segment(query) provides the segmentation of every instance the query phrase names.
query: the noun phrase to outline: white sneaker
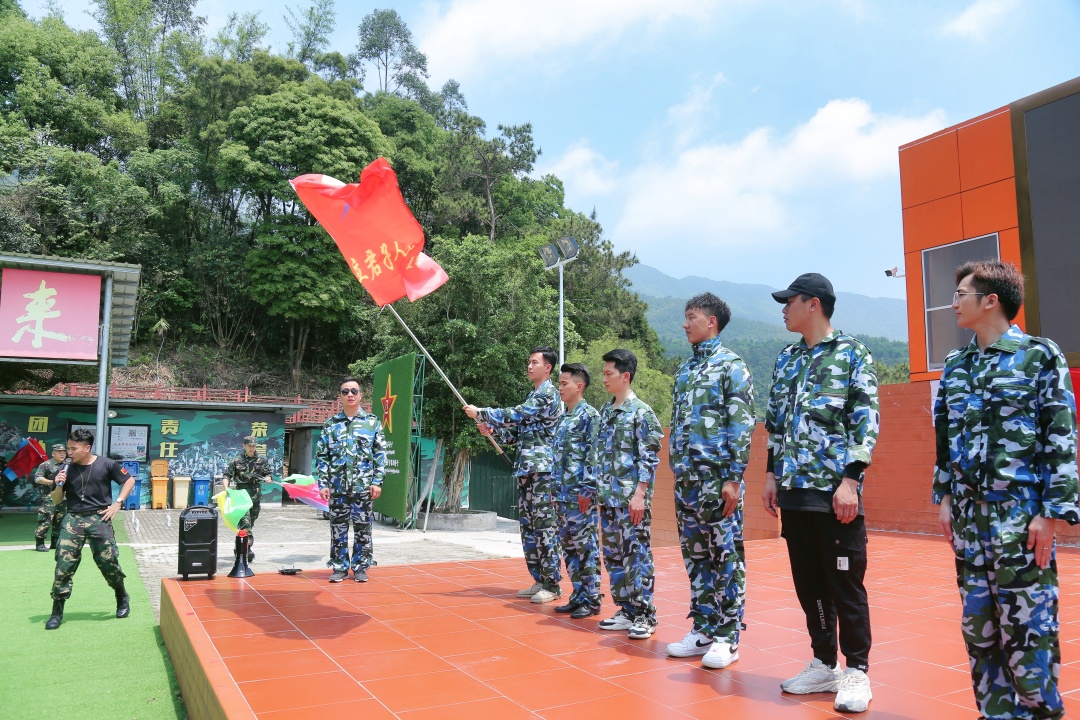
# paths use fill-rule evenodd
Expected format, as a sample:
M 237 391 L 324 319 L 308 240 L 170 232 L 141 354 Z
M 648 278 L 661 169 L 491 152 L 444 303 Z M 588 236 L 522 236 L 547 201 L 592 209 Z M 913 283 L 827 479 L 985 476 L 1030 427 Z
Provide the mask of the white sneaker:
M 721 669 L 726 667 L 737 661 L 739 657 L 738 649 L 733 647 L 728 643 L 717 639 L 703 657 L 701 662 L 704 667 L 714 669 Z
M 635 617 L 631 626 L 627 631 L 629 639 L 647 639 L 653 635 L 658 623 L 654 618 L 649 618 L 643 615 Z
M 839 667 L 829 667 L 815 657 L 798 675 L 781 683 L 782 691 L 792 694 L 806 694 L 822 692 L 837 692 L 840 679 L 843 674 Z
M 713 643 L 712 639 L 692 629 L 680 642 L 667 644 L 667 654 L 672 657 L 679 657 L 679 658 L 696 656 L 706 654 Z
M 839 681 L 839 686 L 834 704 L 834 709 L 841 712 L 856 713 L 865 711 L 872 698 L 871 686 L 867 674 L 861 670 L 849 668 L 844 672 Z
M 530 598 L 544 588 L 543 587 L 542 583 L 538 582 L 529 587 L 517 592 L 516 596 L 519 598 Z
M 557 589 L 554 591 L 542 588 L 538 592 L 531 596 L 530 601 L 535 604 L 541 604 L 550 602 L 561 597 L 561 590 Z
M 620 631 L 628 630 L 633 624 L 633 620 L 626 614 L 624 610 L 620 609 L 614 616 L 608 619 L 600 621 L 598 624 L 599 629 L 603 630 Z

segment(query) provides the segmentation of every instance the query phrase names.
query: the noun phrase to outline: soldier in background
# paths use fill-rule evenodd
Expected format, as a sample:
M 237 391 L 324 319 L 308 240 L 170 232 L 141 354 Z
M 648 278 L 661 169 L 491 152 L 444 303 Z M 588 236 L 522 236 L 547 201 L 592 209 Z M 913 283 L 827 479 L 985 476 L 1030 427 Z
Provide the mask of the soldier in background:
M 626 349 L 616 349 L 604 354 L 603 385 L 614 397 L 599 410 L 598 430 L 593 459 L 596 498 L 599 505 L 604 562 L 608 572 L 612 599 L 619 608 L 614 616 L 599 623 L 600 630 L 625 631 L 630 639 L 648 639 L 656 629 L 656 608 L 653 602 L 654 564 L 651 546 L 651 501 L 663 432 L 659 421 L 651 407 L 638 398 L 631 386 L 637 367 L 636 355 Z
M 831 321 L 836 298 L 830 281 L 818 273 L 800 275 L 786 290 L 771 293 L 783 307 L 785 327 L 803 337 L 779 354 L 773 373 L 765 425 L 769 434 L 766 479 L 762 497 L 765 510 L 775 517 L 779 507 L 795 589 L 805 617 L 814 657 L 798 675 L 781 683 L 782 691 L 793 694 L 835 692 L 834 709 L 844 712 L 864 712 L 873 696 L 867 674 L 871 641 L 869 606 L 864 581 L 867 564 L 867 542 L 862 499 L 863 472 L 870 463 L 880 424 L 875 370 L 869 349 L 856 339 L 832 328 Z M 838 645 L 848 668 L 842 672 L 837 663 Z
M 250 538 L 249 550 L 247 559 L 250 563 L 256 557 L 250 548 L 254 543 L 252 529 L 259 516 L 261 509 L 261 484 L 272 479 L 271 471 L 266 460 L 256 454 L 257 439 L 253 436 L 246 436 L 243 440 L 243 454 L 230 461 L 223 474 L 223 481 L 227 487 L 247 491 L 250 496 L 252 504 L 251 508 L 237 524 L 237 529 L 247 531 Z
M 591 455 L 597 434 L 598 412 L 582 397 L 590 382 L 588 370 L 580 363 L 562 364 L 559 380 L 559 394 L 567 409 L 556 430 L 553 445 L 553 463 L 552 482 L 557 503 L 560 543 L 573 590 L 568 603 L 554 609 L 559 613 L 569 613 L 571 618 L 580 620 L 600 612 L 600 578 L 597 510 L 593 501 Z
M 50 549 L 56 549 L 59 538 L 62 521 L 67 509 L 65 500 L 61 500 L 59 504 L 54 504 L 51 494 L 55 487 L 55 480 L 67 456 L 65 444 L 60 443 L 52 445 L 50 458 L 36 468 L 34 478 L 42 494 L 42 499 L 37 518 L 37 524 L 35 532 L 36 550 L 40 552 L 46 552 Z M 51 540 L 48 549 L 45 545 L 46 534 L 50 534 Z
M 1060 349 L 1051 340 L 1026 335 L 1013 321 L 1023 301 L 1023 277 L 1013 265 L 994 260 L 966 264 L 957 269 L 953 306 L 959 327 L 975 333 L 970 343 L 947 356 L 934 408 L 937 455 L 932 499 L 940 505 L 940 524 L 945 537 L 952 542 L 962 605 L 962 633 L 967 647 L 977 708 L 986 720 L 1010 718 L 1062 718 L 1065 712 L 1058 686 L 1060 664 L 1057 571 L 1055 555 L 1055 526 L 1060 519 L 1075 525 L 1080 519 L 1077 504 L 1078 491 L 1075 401 L 1067 363 Z
M 321 497 L 329 503 L 331 538 L 330 561 L 326 564 L 333 570 L 328 582 L 339 583 L 346 579 L 351 568 L 356 582 L 368 582 L 367 571 L 373 563 L 373 503 L 381 494 L 385 471 L 386 446 L 380 419 L 362 409 L 359 383 L 354 377 L 344 377 L 339 386 L 343 411 L 328 419 L 323 426 L 314 457 Z M 349 524 L 353 527 L 353 551 L 349 553 Z
M 702 655 L 703 666 L 718 669 L 737 661 L 745 594 L 746 571 L 743 544 L 743 474 L 749 458 L 751 437 L 756 423 L 753 406 L 753 380 L 743 359 L 724 347 L 718 336 L 732 318 L 728 305 L 711 293 L 703 293 L 686 302 L 684 329 L 694 355 L 680 366 L 675 376 L 669 460 L 674 477 L 675 502 L 682 554 L 690 583 L 692 629 L 681 641 L 667 645 L 667 653 L 675 658 Z
M 534 581 L 533 585 L 518 592 L 516 596 L 540 603 L 549 602 L 561 596 L 558 536 L 552 490 L 552 444 L 555 430 L 563 411 L 558 392 L 549 378 L 557 362 L 557 355 L 552 348 L 545 346 L 532 349 L 527 364 L 527 374 L 534 388 L 521 405 L 509 408 L 479 408 L 468 404 L 462 409 L 469 417 L 482 423 L 481 433 L 495 435 L 502 443 L 518 445 L 513 474 L 518 481 L 520 533 L 527 566 Z

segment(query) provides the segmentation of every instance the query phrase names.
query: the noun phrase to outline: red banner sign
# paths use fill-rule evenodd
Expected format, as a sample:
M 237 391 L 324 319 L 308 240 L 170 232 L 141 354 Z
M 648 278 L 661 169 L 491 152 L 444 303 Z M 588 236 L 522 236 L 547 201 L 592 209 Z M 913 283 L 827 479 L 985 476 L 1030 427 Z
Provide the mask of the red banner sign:
M 101 299 L 101 276 L 9 268 L 4 268 L 0 282 L 0 356 L 30 358 L 78 360 L 98 360 L 98 330 Z

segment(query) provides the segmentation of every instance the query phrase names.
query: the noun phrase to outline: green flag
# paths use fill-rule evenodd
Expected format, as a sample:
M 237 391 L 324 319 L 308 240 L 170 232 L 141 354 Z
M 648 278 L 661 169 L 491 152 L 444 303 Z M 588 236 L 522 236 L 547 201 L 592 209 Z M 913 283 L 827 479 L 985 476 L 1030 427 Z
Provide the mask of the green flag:
M 416 354 L 409 353 L 379 365 L 374 369 L 372 407 L 374 414 L 381 418 L 384 438 L 386 442 L 386 464 L 381 496 L 374 503 L 375 511 L 404 522 L 407 515 L 410 475 L 412 423 L 412 396 Z

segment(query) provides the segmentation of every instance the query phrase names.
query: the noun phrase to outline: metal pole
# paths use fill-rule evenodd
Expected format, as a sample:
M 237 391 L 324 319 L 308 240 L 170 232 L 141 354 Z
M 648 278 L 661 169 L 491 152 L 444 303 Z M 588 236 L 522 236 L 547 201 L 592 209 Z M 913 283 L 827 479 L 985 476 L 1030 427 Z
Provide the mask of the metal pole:
M 111 317 L 113 285 L 113 278 L 111 274 L 105 276 L 105 286 L 104 303 L 99 338 L 99 359 L 98 393 L 96 413 L 96 426 L 94 446 L 94 452 L 99 455 L 105 455 L 106 428 L 108 407 L 108 368 L 111 346 Z
M 563 262 L 559 262 L 559 368 L 554 369 L 557 377 L 564 362 L 564 285 Z
M 458 400 L 464 405 L 469 404 L 453 384 L 438 364 L 400 316 L 391 303 L 383 306 L 390 310 L 399 323 L 422 352 Z M 500 456 L 509 463 L 510 462 L 500 445 L 492 436 L 488 435 L 487 438 Z

